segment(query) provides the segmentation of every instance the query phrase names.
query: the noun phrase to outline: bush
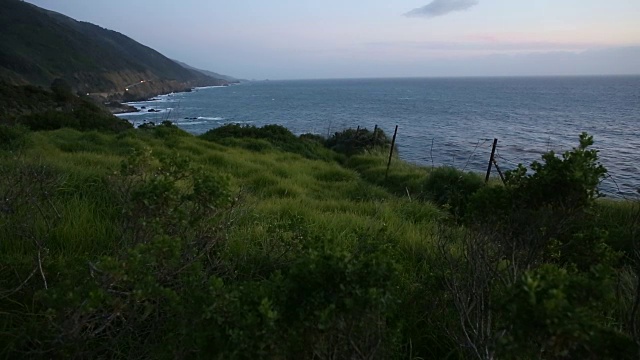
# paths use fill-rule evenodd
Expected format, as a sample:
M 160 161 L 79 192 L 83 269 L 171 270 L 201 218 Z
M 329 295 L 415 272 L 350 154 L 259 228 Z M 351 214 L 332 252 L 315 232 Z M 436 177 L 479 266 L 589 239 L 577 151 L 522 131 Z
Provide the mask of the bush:
M 583 267 L 591 265 L 589 257 L 595 255 L 607 234 L 594 226 L 592 210 L 595 200 L 599 195 L 597 187 L 607 171 L 599 162 L 596 150 L 588 149 L 593 143 L 592 137 L 582 133 L 579 146 L 559 157 L 552 151 L 542 156 L 543 163 L 536 161 L 531 164 L 532 174 L 528 174 L 526 168 L 520 164 L 517 169 L 506 172 L 506 186 L 486 188 L 479 191 L 470 201 L 468 221 L 475 228 L 494 233 L 499 237 L 532 256 L 530 260 L 541 261 L 541 255 L 547 261 L 569 261 Z
M 620 269 L 620 256 L 607 245 L 607 232 L 598 228 L 594 217 L 593 206 L 598 194 L 597 187 L 606 171 L 598 161 L 597 151 L 587 148 L 594 142 L 590 136 L 582 133 L 579 146 L 558 157 L 552 152 L 543 155 L 542 162 L 531 163 L 532 175 L 522 165 L 506 174 L 506 186 L 481 187 L 468 200 L 464 220 L 469 228 L 462 237 L 443 236 L 440 242 L 441 257 L 450 272 L 445 281 L 459 316 L 459 323 L 452 332 L 459 339 L 466 342 L 469 355 L 480 357 L 485 354 L 502 358 L 634 358 L 639 350 L 633 340 L 634 332 L 624 333 L 619 330 L 637 321 L 632 317 L 625 319 L 616 313 L 618 307 L 628 309 L 631 296 L 616 294 L 623 273 Z
M 582 132 L 578 147 L 564 153 L 560 159 L 553 151 L 547 153 L 542 156 L 543 164 L 535 160 L 530 167 L 534 173 L 529 175 L 526 168 L 520 164 L 517 169 L 506 172 L 506 182 L 509 187 L 516 189 L 516 194 L 520 203 L 529 207 L 541 207 L 546 206 L 554 208 L 582 208 L 592 205 L 594 200 L 599 197 L 598 186 L 608 171 L 598 162 L 598 150 L 588 149 L 593 143 L 593 137 Z
M 50 88 L 54 95 L 57 101 L 63 103 L 71 101 L 76 97 L 73 93 L 73 90 L 70 84 L 65 80 L 60 78 L 56 78 L 50 86 Z
M 29 320 L 12 323 L 3 320 L 0 324 L 5 332 L 10 326 L 17 334 L 8 351 L 30 358 L 46 350 L 59 357 L 108 358 L 123 354 L 130 358 L 185 357 L 195 350 L 194 339 L 201 339 L 199 332 L 191 337 L 192 330 L 207 327 L 203 315 L 211 305 L 220 299 L 210 298 L 209 285 L 223 271 L 220 266 L 220 252 L 229 226 L 226 217 L 232 210 L 227 181 L 223 178 L 192 167 L 188 159 L 176 155 L 156 158 L 148 151 L 136 152 L 122 163 L 121 171 L 110 179 L 111 193 L 119 205 L 117 232 L 113 241 L 118 250 L 109 255 L 95 258 L 70 256 L 70 260 L 45 263 L 43 273 L 48 273 L 49 287 L 30 295 L 35 305 L 32 311 L 41 316 L 28 316 Z M 38 206 L 47 225 L 61 217 L 50 200 L 51 210 Z M 62 186 L 52 186 L 42 190 L 47 197 Z M 1 304 L 16 302 L 5 301 L 5 295 L 13 293 L 3 291 L 0 295 Z M 17 202 L 25 202 L 24 197 L 15 196 Z M 47 254 L 45 242 L 42 246 L 43 257 Z
M 82 99 L 79 104 L 73 105 L 69 108 L 61 110 L 49 110 L 19 117 L 17 121 L 33 131 L 41 131 L 54 130 L 67 127 L 82 131 L 96 130 L 114 132 L 119 132 L 124 131 L 133 127 L 131 123 L 105 112 L 96 105 Z
M 324 144 L 325 140 L 326 139 L 322 136 L 317 134 L 306 133 L 300 135 L 300 139 L 308 140 L 316 142 L 320 144 Z
M 26 127 L 18 125 L 14 126 L 0 125 L 0 150 L 14 150 L 19 148 L 26 143 L 26 137 L 29 131 Z
M 163 139 L 170 139 L 177 136 L 189 136 L 189 133 L 181 129 L 170 121 L 166 120 L 157 125 L 153 122 L 147 122 L 142 124 L 137 128 L 143 131 L 150 131 L 157 137 Z
M 232 139 L 246 139 L 263 140 L 268 142 L 278 149 L 288 152 L 296 153 L 309 159 L 320 160 L 329 160 L 333 159 L 333 155 L 314 139 L 310 139 L 306 136 L 297 137 L 290 131 L 284 127 L 279 125 L 266 125 L 260 128 L 253 126 L 243 126 L 236 124 L 228 124 L 208 131 L 200 136 L 203 140 L 219 142 L 225 145 L 235 146 L 239 145 L 254 151 L 263 151 L 268 150 L 268 147 L 258 141 L 237 142 Z
M 451 167 L 440 167 L 432 171 L 426 179 L 423 185 L 423 191 L 425 198 L 439 205 L 448 207 L 452 214 L 458 217 L 463 216 L 470 198 L 474 194 L 484 185 L 483 180 L 476 174 L 463 172 Z
M 545 265 L 533 270 L 527 271 L 509 290 L 506 296 L 499 300 L 500 306 L 505 310 L 503 323 L 507 336 L 500 341 L 498 354 L 502 357 L 515 359 L 526 358 L 564 359 L 569 358 L 592 359 L 637 359 L 638 348 L 631 338 L 616 330 L 611 324 L 616 303 L 615 294 L 615 280 L 612 269 L 607 266 L 595 266 L 588 272 L 580 272 L 569 270 L 552 265 Z
M 391 143 L 391 141 L 386 135 L 382 129 L 377 129 L 375 134 L 367 129 L 354 129 L 350 128 L 339 132 L 335 132 L 330 138 L 326 140 L 325 144 L 328 148 L 340 153 L 350 156 L 363 153 L 367 151 L 371 151 L 375 149 L 388 149 Z

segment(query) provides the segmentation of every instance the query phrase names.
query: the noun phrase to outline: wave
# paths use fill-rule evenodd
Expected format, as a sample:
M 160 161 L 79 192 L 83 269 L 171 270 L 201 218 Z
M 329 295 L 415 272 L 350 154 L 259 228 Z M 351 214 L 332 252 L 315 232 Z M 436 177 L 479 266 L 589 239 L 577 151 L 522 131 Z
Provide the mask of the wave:
M 196 118 L 199 120 L 208 120 L 217 121 L 224 120 L 224 118 L 222 117 L 200 117 L 200 116 Z
M 198 125 L 205 124 L 208 122 L 202 121 L 192 121 L 190 122 L 177 122 L 174 124 L 179 125 L 184 125 L 188 126 L 193 125 Z
M 227 86 L 204 86 L 202 87 L 196 87 L 193 89 L 199 90 L 203 89 L 218 88 L 223 88 Z
M 224 124 L 247 124 L 254 123 L 254 121 L 229 121 Z
M 149 114 L 148 112 L 141 111 L 139 112 L 131 112 L 125 113 L 113 114 L 117 117 L 132 116 L 139 116 Z

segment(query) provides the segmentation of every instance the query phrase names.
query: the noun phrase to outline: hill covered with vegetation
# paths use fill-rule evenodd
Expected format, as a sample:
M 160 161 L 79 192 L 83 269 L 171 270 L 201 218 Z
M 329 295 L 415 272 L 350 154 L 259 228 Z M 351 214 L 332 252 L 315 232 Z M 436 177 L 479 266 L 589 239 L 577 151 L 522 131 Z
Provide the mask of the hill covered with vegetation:
M 82 128 L 31 131 L 23 126 L 0 126 L 0 358 L 408 359 L 636 359 L 639 353 L 640 255 L 638 236 L 640 214 L 638 204 L 598 200 L 597 185 L 606 172 L 591 146 L 593 139 L 583 133 L 574 149 L 564 154 L 547 153 L 537 162 L 506 174 L 506 184 L 484 183 L 479 176 L 447 168 L 423 168 L 394 159 L 387 174 L 388 138 L 381 132 L 346 130 L 326 139 L 312 135 L 297 136 L 279 126 L 256 127 L 226 126 L 195 137 L 168 123 L 111 131 Z
M 175 62 L 188 69 L 194 70 L 203 73 L 203 74 L 214 78 L 226 80 L 231 83 L 236 83 L 240 81 L 242 80 L 228 75 L 225 75 L 214 72 L 208 70 L 200 69 L 194 67 L 183 62 L 177 61 L 179 60 L 174 60 Z
M 0 80 L 0 124 L 23 126 L 31 130 L 53 130 L 66 127 L 81 130 L 96 130 L 116 132 L 134 127 L 128 121 L 115 117 L 110 111 L 86 97 L 79 97 L 72 93 L 71 87 L 62 80 L 54 81 L 49 92 L 43 88 L 31 85 L 23 86 L 12 85 Z
M 61 78 L 71 85 L 74 90 L 80 93 L 90 93 L 119 100 L 127 100 L 150 97 L 158 94 L 189 89 L 195 86 L 216 85 L 226 84 L 227 80 L 215 78 L 194 70 L 185 68 L 154 50 L 141 44 L 122 34 L 85 22 L 81 22 L 55 12 L 45 10 L 20 0 L 3 0 L 0 15 L 0 78 L 15 84 L 30 84 L 48 87 L 55 79 Z

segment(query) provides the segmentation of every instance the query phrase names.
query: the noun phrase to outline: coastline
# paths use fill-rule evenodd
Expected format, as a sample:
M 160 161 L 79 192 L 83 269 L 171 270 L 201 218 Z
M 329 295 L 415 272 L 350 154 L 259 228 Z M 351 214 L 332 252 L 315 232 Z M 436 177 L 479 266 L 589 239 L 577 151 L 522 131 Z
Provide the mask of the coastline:
M 146 103 L 162 102 L 171 96 L 176 94 L 196 92 L 200 90 L 203 90 L 215 88 L 225 88 L 231 86 L 239 85 L 240 82 L 236 83 L 232 83 L 228 85 L 215 85 L 194 87 L 185 91 L 174 91 L 166 93 L 157 94 L 148 98 L 120 103 L 112 102 L 119 105 L 112 110 L 112 114 L 118 117 L 131 116 L 141 116 L 143 115 L 157 113 L 157 114 L 169 112 L 173 110 L 173 108 L 162 109 L 158 109 L 147 104 Z M 222 120 L 222 118 L 215 118 L 215 120 Z M 130 122 L 136 124 L 135 120 Z M 145 102 L 144 106 L 140 105 Z M 196 120 L 195 119 L 187 119 L 189 120 Z

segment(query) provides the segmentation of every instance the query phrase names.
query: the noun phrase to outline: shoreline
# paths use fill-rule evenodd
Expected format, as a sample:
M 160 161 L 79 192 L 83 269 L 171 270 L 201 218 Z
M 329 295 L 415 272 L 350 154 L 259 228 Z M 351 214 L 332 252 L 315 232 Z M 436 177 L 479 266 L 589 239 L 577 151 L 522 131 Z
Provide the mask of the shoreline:
M 157 94 L 142 100 L 129 101 L 120 103 L 115 102 L 120 106 L 114 109 L 121 109 L 124 111 L 114 112 L 112 110 L 112 114 L 121 116 L 130 115 L 140 115 L 150 113 L 162 113 L 167 112 L 164 110 L 148 109 L 144 107 L 138 107 L 133 104 L 162 101 L 161 97 L 168 97 L 174 94 L 197 92 L 199 90 L 204 90 L 214 88 L 224 88 L 241 84 L 239 83 L 233 83 L 229 85 L 215 85 L 194 87 L 184 91 L 174 91 L 167 93 Z

